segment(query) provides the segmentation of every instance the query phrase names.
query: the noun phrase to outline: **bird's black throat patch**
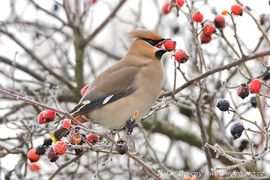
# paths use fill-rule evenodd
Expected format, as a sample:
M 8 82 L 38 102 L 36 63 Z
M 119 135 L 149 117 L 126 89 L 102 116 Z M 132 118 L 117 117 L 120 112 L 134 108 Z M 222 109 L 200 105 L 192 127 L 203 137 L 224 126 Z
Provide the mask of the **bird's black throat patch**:
M 159 60 L 161 60 L 162 56 L 168 51 L 165 50 L 158 50 L 157 52 L 156 50 L 155 57 Z

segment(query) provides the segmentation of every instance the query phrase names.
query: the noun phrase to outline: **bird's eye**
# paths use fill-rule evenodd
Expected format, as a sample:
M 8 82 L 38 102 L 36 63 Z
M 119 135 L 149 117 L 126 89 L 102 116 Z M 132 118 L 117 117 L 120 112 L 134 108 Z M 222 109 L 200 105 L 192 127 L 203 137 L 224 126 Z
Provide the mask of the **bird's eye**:
M 156 40 L 145 38 L 143 38 L 141 39 L 147 42 L 153 46 L 156 46 L 159 42 L 164 41 L 163 37 L 162 39 Z

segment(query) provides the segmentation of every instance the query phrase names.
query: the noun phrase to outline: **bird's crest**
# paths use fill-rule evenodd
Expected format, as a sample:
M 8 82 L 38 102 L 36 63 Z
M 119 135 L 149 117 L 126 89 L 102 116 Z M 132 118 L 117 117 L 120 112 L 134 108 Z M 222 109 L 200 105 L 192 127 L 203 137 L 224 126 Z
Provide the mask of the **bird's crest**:
M 147 39 L 158 40 L 163 38 L 159 35 L 159 34 L 151 32 L 151 31 L 140 29 L 132 31 L 128 34 L 129 39 L 130 38 L 143 39 Z

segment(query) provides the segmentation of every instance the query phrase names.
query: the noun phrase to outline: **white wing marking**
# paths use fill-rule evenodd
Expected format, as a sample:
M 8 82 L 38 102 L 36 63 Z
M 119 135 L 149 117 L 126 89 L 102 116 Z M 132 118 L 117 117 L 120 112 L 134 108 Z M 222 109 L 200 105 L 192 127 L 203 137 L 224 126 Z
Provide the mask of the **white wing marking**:
M 106 97 L 102 104 L 104 105 L 105 104 L 109 102 L 109 100 L 115 95 L 111 95 L 107 97 Z

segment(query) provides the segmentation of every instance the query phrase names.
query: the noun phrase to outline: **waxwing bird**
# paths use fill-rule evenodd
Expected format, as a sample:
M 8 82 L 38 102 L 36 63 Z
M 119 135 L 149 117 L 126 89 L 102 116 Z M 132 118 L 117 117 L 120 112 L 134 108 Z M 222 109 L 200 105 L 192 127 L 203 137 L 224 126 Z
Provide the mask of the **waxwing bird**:
M 119 61 L 99 75 L 89 87 L 77 105 L 70 113 L 74 118 L 74 119 L 83 123 L 89 118 L 92 122 L 99 124 L 110 129 L 119 129 L 131 124 L 129 121 L 132 117 L 139 118 L 146 114 L 150 109 L 161 93 L 164 77 L 162 64 L 160 60 L 167 51 L 162 45 L 166 40 L 159 35 L 146 30 L 136 30 L 129 33 L 129 37 L 134 39 L 125 56 Z M 52 138 L 58 141 L 70 131 L 61 127 L 53 133 Z

